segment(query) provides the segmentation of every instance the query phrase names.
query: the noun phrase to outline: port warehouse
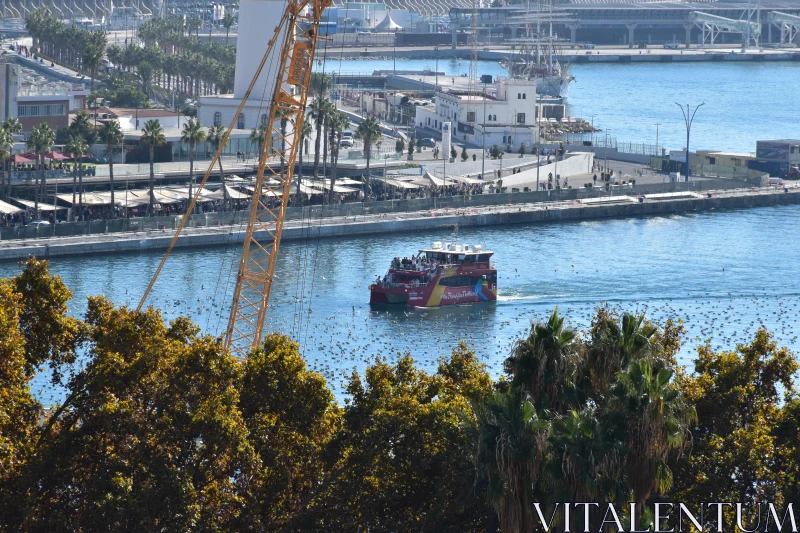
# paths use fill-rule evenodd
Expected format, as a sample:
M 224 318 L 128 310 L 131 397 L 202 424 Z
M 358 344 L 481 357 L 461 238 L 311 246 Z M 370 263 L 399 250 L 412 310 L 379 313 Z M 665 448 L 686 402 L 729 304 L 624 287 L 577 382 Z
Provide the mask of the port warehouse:
M 590 42 L 597 44 L 638 44 L 695 43 L 702 42 L 702 29 L 690 19 L 692 13 L 699 12 L 738 21 L 748 9 L 748 1 L 686 2 L 621 2 L 601 3 L 597 0 L 574 0 L 570 3 L 560 3 L 554 6 L 554 30 L 558 36 L 575 43 Z M 486 40 L 499 40 L 524 37 L 525 25 L 520 20 L 525 8 L 524 4 L 502 8 L 479 9 L 479 33 L 485 36 Z M 781 38 L 781 30 L 767 20 L 769 13 L 775 12 L 800 17 L 800 4 L 795 0 L 761 0 L 762 43 L 779 43 Z M 450 30 L 453 36 L 463 31 L 471 31 L 473 12 L 471 8 L 454 7 L 450 11 Z M 721 33 L 717 43 L 739 43 L 742 39 L 741 34 L 731 34 Z

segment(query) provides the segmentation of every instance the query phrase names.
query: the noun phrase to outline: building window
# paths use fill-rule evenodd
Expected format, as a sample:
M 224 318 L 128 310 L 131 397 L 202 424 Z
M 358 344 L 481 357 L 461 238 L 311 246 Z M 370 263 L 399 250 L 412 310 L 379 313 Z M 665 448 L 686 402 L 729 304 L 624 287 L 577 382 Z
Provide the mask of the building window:
M 65 104 L 41 104 L 37 105 L 18 105 L 18 117 L 24 117 L 51 116 L 57 116 L 66 114 Z
M 521 93 L 518 93 L 518 99 L 521 99 L 522 97 Z
M 526 123 L 525 122 L 525 113 L 517 113 L 517 123 L 522 124 Z
M 430 123 L 430 117 L 428 117 L 427 120 L 427 124 L 429 127 Z
M 526 99 L 526 93 L 523 93 L 522 95 L 522 99 Z
M 468 111 L 467 114 L 467 122 L 475 122 L 476 120 L 476 116 L 475 118 L 476 112 L 472 111 Z
M 267 115 L 262 113 L 260 122 L 262 126 L 266 126 L 267 122 Z
M 214 126 L 220 126 L 221 124 L 222 119 L 221 118 L 221 112 L 218 111 L 214 113 L 214 121 L 213 119 Z
M 245 115 L 242 113 L 240 113 L 237 120 L 237 128 L 240 129 L 245 129 Z

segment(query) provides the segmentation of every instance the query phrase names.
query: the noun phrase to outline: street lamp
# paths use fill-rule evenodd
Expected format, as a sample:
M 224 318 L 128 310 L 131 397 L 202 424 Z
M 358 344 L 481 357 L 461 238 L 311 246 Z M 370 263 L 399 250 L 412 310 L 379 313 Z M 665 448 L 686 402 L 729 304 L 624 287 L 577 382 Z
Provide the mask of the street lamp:
M 660 123 L 655 123 L 656 129 L 656 156 L 658 157 L 660 156 L 659 145 L 659 129 Z
M 483 114 L 482 137 L 482 163 L 481 178 L 485 180 L 485 166 L 486 144 L 485 140 L 486 132 L 486 114 L 487 92 L 487 87 L 486 80 L 484 77 L 484 91 L 483 96 L 484 102 L 483 109 L 484 113 Z
M 434 46 L 435 52 L 435 87 L 434 92 L 438 91 L 438 66 L 439 50 L 439 46 Z
M 686 109 L 684 112 L 683 106 L 676 102 L 676 104 L 681 110 L 685 120 L 687 140 L 686 143 L 686 174 L 687 190 L 690 177 L 689 156 L 689 148 L 690 132 L 694 117 L 699 108 L 703 106 L 704 102 L 696 106 L 693 112 L 690 113 L 690 105 L 686 103 Z

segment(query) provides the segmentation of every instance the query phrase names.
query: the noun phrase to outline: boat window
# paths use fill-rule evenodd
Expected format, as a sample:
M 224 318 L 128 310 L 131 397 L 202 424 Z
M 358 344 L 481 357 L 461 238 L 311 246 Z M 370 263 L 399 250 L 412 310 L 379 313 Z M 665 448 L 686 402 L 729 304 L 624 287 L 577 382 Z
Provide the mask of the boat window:
M 463 261 L 465 263 L 473 263 L 477 260 L 476 259 L 477 256 L 473 254 L 469 254 L 467 255 L 466 255 Z
M 481 262 L 488 262 L 490 259 L 490 255 L 488 254 L 480 254 L 478 257 L 478 261 Z

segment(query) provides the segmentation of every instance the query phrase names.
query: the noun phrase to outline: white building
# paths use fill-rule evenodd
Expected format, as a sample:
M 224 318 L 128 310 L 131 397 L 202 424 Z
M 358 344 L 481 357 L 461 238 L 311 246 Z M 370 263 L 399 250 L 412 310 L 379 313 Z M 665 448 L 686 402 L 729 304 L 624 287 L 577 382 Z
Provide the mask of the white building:
M 536 141 L 537 117 L 541 116 L 545 118 L 554 114 L 552 107 L 564 105 L 537 101 L 535 81 L 517 79 L 497 78 L 493 84 L 485 86 L 479 84 L 480 94 L 471 94 L 467 91 L 456 89 L 444 89 L 436 93 L 434 105 L 416 107 L 416 122 L 418 126 L 441 131 L 442 123 L 449 122 L 453 124 L 453 138 L 473 145 L 489 147 L 496 144 L 517 151 L 523 144 L 528 152 Z
M 204 125 L 220 125 L 229 126 L 233 120 L 237 109 L 243 99 L 268 46 L 268 41 L 274 38 L 274 30 L 279 24 L 285 9 L 285 2 L 281 0 L 241 0 L 240 4 L 234 88 L 233 94 L 200 97 L 198 101 L 198 116 Z M 267 121 L 272 92 L 278 72 L 281 37 L 273 48 L 242 112 L 236 118 L 234 129 L 252 129 Z

